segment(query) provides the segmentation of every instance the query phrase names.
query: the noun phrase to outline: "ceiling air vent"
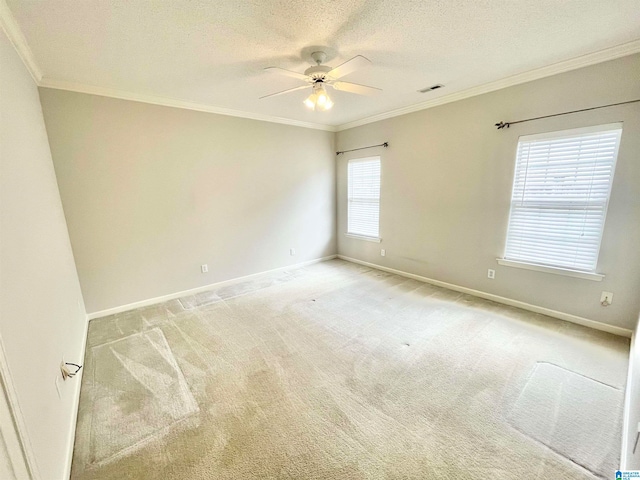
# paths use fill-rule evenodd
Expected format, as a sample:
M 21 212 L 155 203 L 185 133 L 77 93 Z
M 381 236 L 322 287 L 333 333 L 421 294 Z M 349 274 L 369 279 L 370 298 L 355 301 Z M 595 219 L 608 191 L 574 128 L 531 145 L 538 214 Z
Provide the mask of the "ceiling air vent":
M 418 90 L 418 92 L 423 93 L 424 93 L 439 89 L 444 87 L 444 85 L 440 84 L 436 84 L 429 87 L 423 88 L 425 89 Z

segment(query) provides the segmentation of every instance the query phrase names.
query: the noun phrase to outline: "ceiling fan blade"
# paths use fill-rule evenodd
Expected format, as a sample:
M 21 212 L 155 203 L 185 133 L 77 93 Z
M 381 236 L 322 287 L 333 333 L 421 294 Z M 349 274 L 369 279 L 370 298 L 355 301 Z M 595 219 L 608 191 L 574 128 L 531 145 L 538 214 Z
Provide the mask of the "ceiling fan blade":
M 374 95 L 382 92 L 382 89 L 353 83 L 340 81 L 341 82 L 335 82 L 331 85 L 337 90 L 342 91 L 363 95 Z
M 358 55 L 349 60 L 328 72 L 327 75 L 334 79 L 338 79 L 351 73 L 363 67 L 371 64 L 371 61 L 366 58 L 362 56 Z
M 264 70 L 295 78 L 309 82 L 309 77 L 306 75 L 296 72 L 284 69 L 277 67 L 268 67 L 264 69 Z
M 306 89 L 310 88 L 308 84 L 303 86 L 297 87 L 278 92 L 261 97 L 258 99 L 263 99 L 280 95 L 292 92 L 299 90 Z

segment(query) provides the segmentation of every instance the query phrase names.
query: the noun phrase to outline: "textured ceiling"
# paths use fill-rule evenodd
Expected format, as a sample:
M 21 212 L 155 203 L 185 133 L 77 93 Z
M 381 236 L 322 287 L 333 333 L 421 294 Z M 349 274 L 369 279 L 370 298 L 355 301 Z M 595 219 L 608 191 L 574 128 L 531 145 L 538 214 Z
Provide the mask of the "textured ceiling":
M 7 0 L 9 6 L 30 47 L 45 79 L 102 87 L 326 125 L 338 125 L 377 114 L 639 39 L 640 35 L 640 0 L 329 0 L 312 2 L 297 0 L 253 0 L 249 1 L 173 0 Z M 377 97 L 363 97 L 329 90 L 336 103 L 330 112 L 310 112 L 301 103 L 309 92 L 303 91 L 260 101 L 260 96 L 300 85 L 299 81 L 263 71 L 264 67 L 275 66 L 303 72 L 310 64 L 310 46 L 328 46 L 329 64 L 334 66 L 358 54 L 368 57 L 374 64 L 347 76 L 344 80 L 380 87 L 385 91 Z M 421 95 L 417 90 L 436 83 L 446 84 L 443 90 Z

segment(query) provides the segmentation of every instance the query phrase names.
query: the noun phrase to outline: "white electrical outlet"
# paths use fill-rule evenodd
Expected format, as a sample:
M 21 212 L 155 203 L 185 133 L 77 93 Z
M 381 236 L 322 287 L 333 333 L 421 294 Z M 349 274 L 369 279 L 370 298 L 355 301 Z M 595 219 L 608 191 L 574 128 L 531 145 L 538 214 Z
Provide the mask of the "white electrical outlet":
M 296 255 L 296 251 L 295 248 L 290 248 L 290 254 L 291 256 L 295 256 Z
M 201 264 L 201 272 L 204 273 L 208 273 L 208 266 L 207 264 L 203 264 L 202 266 Z
M 493 269 L 488 269 L 488 275 L 487 275 L 489 279 L 495 279 L 495 270 Z
M 386 251 L 385 249 L 381 249 L 380 255 L 384 257 L 385 255 L 386 257 Z
M 600 302 L 602 306 L 607 306 L 612 304 L 613 298 L 613 294 L 612 292 L 608 292 L 602 291 L 601 296 Z

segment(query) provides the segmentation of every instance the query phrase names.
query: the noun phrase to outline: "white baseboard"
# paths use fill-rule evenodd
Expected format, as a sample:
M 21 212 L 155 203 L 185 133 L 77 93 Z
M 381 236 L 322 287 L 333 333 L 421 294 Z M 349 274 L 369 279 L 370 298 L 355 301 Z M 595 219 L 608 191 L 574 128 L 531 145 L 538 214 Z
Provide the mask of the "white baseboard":
M 72 427 L 69 433 L 69 437 L 67 441 L 68 449 L 68 454 L 65 469 L 65 479 L 70 479 L 75 442 L 75 438 L 78 415 L 82 378 L 84 374 L 84 369 L 79 373 L 81 374 L 74 377 L 75 382 L 74 397 Z M 88 333 L 88 315 L 87 317 L 87 321 L 84 322 L 84 328 L 82 345 L 80 353 L 80 359 L 83 366 L 86 352 Z
M 91 320 L 123 312 L 172 300 L 189 295 L 193 295 L 202 292 L 258 277 L 264 275 L 286 270 L 297 268 L 333 259 L 338 255 L 332 255 L 269 270 L 231 279 L 226 280 L 191 289 L 173 293 L 140 301 L 116 307 L 95 312 L 88 314 L 88 320 Z
M 386 267 L 342 255 L 337 255 L 338 258 L 354 263 L 366 266 L 420 281 L 489 300 L 507 305 L 516 307 L 533 312 L 542 314 L 584 326 L 621 336 L 631 338 L 632 334 L 631 330 L 611 325 L 566 313 L 508 298 L 461 286 Z

